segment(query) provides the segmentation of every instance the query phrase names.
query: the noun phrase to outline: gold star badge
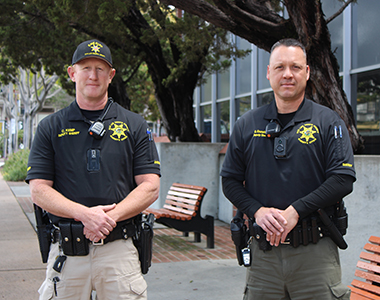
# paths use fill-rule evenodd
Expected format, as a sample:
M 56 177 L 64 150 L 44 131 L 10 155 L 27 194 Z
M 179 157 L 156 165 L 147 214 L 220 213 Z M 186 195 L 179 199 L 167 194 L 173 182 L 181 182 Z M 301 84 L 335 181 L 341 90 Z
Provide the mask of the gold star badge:
M 297 134 L 301 134 L 301 135 L 298 139 L 301 143 L 306 144 L 310 144 L 316 141 L 318 139 L 314 136 L 317 134 L 319 134 L 319 130 L 318 129 L 315 125 L 311 124 L 304 124 L 297 130 Z

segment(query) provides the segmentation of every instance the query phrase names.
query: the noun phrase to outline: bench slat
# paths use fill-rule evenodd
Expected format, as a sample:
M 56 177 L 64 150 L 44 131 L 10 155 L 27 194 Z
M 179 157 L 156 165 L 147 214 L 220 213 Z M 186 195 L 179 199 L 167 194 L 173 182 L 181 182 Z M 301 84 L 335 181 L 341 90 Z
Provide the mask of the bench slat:
M 187 215 L 191 215 L 191 216 L 196 212 L 193 210 L 187 210 L 180 207 L 178 207 L 170 205 L 164 204 L 163 208 L 164 208 L 170 211 L 176 212 L 180 212 Z
M 196 211 L 198 210 L 198 206 L 176 201 L 172 201 L 167 199 L 167 202 L 166 200 L 165 204 L 176 207 L 180 207 L 186 209 L 190 211 Z
M 371 236 L 369 239 L 370 242 L 376 244 L 380 245 L 380 237 L 375 236 Z
M 365 269 L 365 270 L 373 272 L 380 273 L 380 266 L 379 266 L 375 264 L 371 264 L 366 262 L 360 261 L 358 261 L 357 266 L 359 268 Z
M 181 192 L 192 194 L 202 195 L 206 192 L 202 189 L 201 190 L 197 189 L 187 188 L 177 187 L 172 186 L 169 190 Z
M 196 215 L 196 212 L 195 211 L 191 211 L 172 206 L 164 205 L 164 209 L 165 208 L 169 210 L 174 210 L 176 212 L 182 213 L 187 215 L 194 216 Z
M 353 286 L 367 291 L 377 294 L 375 295 L 380 295 L 380 287 L 372 285 L 372 284 L 365 282 L 354 279 L 351 284 Z
M 356 270 L 355 272 L 355 276 L 374 282 L 380 283 L 380 276 L 372 273 L 367 272 L 360 270 Z
M 169 210 L 165 208 L 162 208 L 158 210 L 164 214 L 160 217 L 174 218 L 172 219 L 183 220 L 189 220 L 193 217 L 191 215 L 183 214 L 178 212 L 172 211 L 174 210 Z
M 353 300 L 369 300 L 367 299 L 376 300 L 380 300 L 380 297 L 377 296 L 364 290 L 359 289 L 351 286 L 348 287 L 351 289 L 351 295 L 350 299 Z
M 368 251 L 380 254 L 380 246 L 375 245 L 368 243 L 366 245 L 365 243 L 364 249 Z
M 370 262 L 379 263 L 380 265 L 380 257 L 379 255 L 366 252 L 361 252 L 360 257 L 361 258 L 365 260 L 372 261 Z
M 199 205 L 199 200 L 194 200 L 172 196 L 168 195 L 166 198 L 166 202 L 168 199 L 171 200 L 180 201 L 185 203 L 195 205 Z
M 189 188 L 192 189 L 199 190 L 205 192 L 208 190 L 205 187 L 201 186 L 192 185 L 177 183 L 173 183 L 172 185 L 173 187 L 177 187 L 189 189 Z
M 198 200 L 201 199 L 201 196 L 197 194 L 192 194 L 180 192 L 169 190 L 168 193 L 168 195 L 171 195 L 185 198 Z

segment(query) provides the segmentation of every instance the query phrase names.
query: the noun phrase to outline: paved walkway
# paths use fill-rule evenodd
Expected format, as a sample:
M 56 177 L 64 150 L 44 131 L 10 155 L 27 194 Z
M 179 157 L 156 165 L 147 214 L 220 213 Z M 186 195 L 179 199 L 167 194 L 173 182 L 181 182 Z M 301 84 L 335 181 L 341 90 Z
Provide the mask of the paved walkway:
M 215 221 L 215 249 L 206 248 L 206 240 L 203 234 L 201 243 L 194 243 L 192 234 L 188 237 L 182 237 L 181 233 L 175 230 L 161 226 L 155 226 L 152 266 L 145 278 L 148 284 L 148 300 L 189 300 L 212 299 L 225 300 L 242 299 L 245 277 L 245 268 L 238 266 L 235 256 L 235 250 L 230 237 L 229 225 L 219 221 Z M 24 300 L 38 299 L 37 291 L 44 278 L 45 265 L 41 262 L 38 245 L 38 240 L 34 229 L 35 223 L 32 204 L 28 186 L 22 182 L 5 182 L 0 175 L 0 234 L 1 238 L 0 243 L 0 299 L 20 299 Z

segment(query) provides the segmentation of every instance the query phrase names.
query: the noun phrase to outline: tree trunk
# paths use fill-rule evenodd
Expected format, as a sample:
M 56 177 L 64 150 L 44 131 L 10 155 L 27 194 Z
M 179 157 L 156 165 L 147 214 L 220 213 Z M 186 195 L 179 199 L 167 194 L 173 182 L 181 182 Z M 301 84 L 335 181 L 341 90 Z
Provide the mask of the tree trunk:
M 32 132 L 33 120 L 30 115 L 30 113 L 24 112 L 23 123 L 24 124 L 23 129 L 24 129 L 23 136 L 23 140 L 24 148 L 26 149 L 30 149 L 32 142 Z
M 195 126 L 193 112 L 193 92 L 195 88 L 195 84 L 193 85 L 188 81 L 179 80 L 169 85 L 169 87 L 165 87 L 162 83 L 162 78 L 156 76 L 152 76 L 152 80 L 155 85 L 157 103 L 160 110 L 163 125 L 167 132 L 169 139 L 173 142 L 179 141 L 184 142 L 200 142 L 201 140 Z M 197 74 L 192 76 L 197 78 Z M 190 71 L 186 73 L 189 75 Z
M 287 0 L 285 2 L 290 18 L 296 29 L 299 39 L 306 47 L 308 58 L 308 63 L 311 70 L 310 79 L 307 86 L 306 97 L 311 99 L 336 111 L 346 124 L 354 151 L 362 150 L 364 140 L 359 134 L 356 128 L 354 115 L 351 107 L 343 90 L 339 74 L 339 66 L 336 58 L 331 50 L 331 40 L 327 25 L 323 15 L 321 4 L 319 1 L 307 1 Z
M 123 107 L 129 110 L 131 102 L 127 94 L 125 84 L 121 77 L 115 76 L 115 77 L 109 86 L 108 91 L 108 96 L 114 98 L 112 99 Z
M 182 77 L 165 84 L 165 80 L 170 76 L 170 70 L 165 58 L 160 42 L 158 38 L 147 43 L 143 43 L 144 35 L 149 31 L 154 38 L 155 35 L 150 26 L 137 8 L 132 6 L 127 17 L 123 19 L 124 24 L 127 26 L 135 37 L 140 49 L 146 54 L 145 61 L 148 67 L 148 71 L 151 77 L 155 87 L 155 95 L 162 119 L 162 123 L 166 130 L 169 138 L 171 142 L 182 141 L 190 141 L 197 142 L 201 140 L 195 127 L 192 108 L 193 100 L 193 92 L 195 88 L 202 65 L 189 63 L 188 67 L 185 73 Z M 175 61 L 180 58 L 179 49 L 174 49 L 175 45 L 172 45 L 173 60 Z

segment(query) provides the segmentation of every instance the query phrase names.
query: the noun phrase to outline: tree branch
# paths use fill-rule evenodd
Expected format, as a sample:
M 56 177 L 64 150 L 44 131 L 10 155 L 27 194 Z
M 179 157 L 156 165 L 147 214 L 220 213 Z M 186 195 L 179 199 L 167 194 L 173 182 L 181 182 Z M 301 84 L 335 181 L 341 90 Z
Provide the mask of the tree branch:
M 347 2 L 344 2 L 343 6 L 334 14 L 327 19 L 326 20 L 327 25 L 329 23 L 342 13 L 347 6 L 357 0 L 347 0 Z

